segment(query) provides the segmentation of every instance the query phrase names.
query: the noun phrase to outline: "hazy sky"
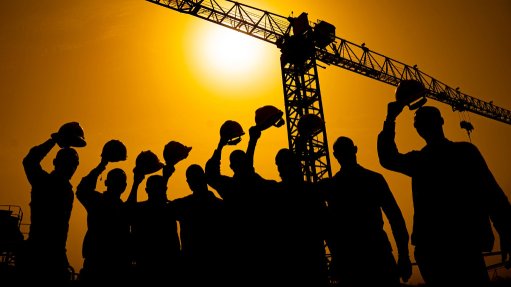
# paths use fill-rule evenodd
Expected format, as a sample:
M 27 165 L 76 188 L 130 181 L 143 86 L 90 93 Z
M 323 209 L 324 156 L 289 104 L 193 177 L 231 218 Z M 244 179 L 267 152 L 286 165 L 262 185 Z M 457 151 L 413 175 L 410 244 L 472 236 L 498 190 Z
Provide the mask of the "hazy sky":
M 102 145 L 110 139 L 120 139 L 128 148 L 128 161 L 109 165 L 106 171 L 119 166 L 129 173 L 129 190 L 135 157 L 143 150 L 152 150 L 162 158 L 163 146 L 172 139 L 193 147 L 189 157 L 179 164 L 169 184 L 169 199 L 189 194 L 184 175 L 185 168 L 192 163 L 204 165 L 217 145 L 220 125 L 227 119 L 239 121 L 246 131 L 254 122 L 254 110 L 266 104 L 284 109 L 279 57 L 281 53 L 276 46 L 224 28 L 192 16 L 179 13 L 142 0 L 80 1 L 49 0 L 45 1 L 22 1 L 0 1 L 0 204 L 20 205 L 25 213 L 24 222 L 29 223 L 30 186 L 24 175 L 21 161 L 31 147 L 43 142 L 65 122 L 78 120 L 84 129 L 88 146 L 79 150 L 81 164 L 72 180 L 74 186 L 99 162 Z M 365 43 L 369 49 L 410 65 L 417 64 L 420 70 L 469 95 L 511 110 L 509 83 L 511 76 L 511 4 L 508 0 L 354 1 L 332 0 L 248 0 L 242 2 L 286 17 L 307 11 L 310 21 L 324 20 L 336 26 L 337 36 L 358 44 Z M 412 207 L 409 177 L 385 170 L 379 165 L 376 153 L 376 138 L 385 116 L 387 103 L 393 99 L 394 87 L 333 66 L 319 71 L 329 145 L 340 135 L 351 137 L 359 147 L 359 163 L 384 175 L 404 213 L 410 231 L 412 224 Z M 444 115 L 446 135 L 453 140 L 469 140 L 466 132 L 459 127 L 460 119 L 470 119 L 475 128 L 471 140 L 480 148 L 496 178 L 509 197 L 511 197 L 511 125 L 472 114 L 452 112 L 449 106 L 429 100 L 429 104 L 439 107 Z M 287 146 L 287 131 L 283 128 L 270 128 L 262 134 L 256 153 L 254 166 L 266 178 L 279 179 L 273 157 L 279 149 Z M 81 246 L 86 227 L 84 208 L 75 200 L 68 242 L 68 257 L 77 271 L 82 267 Z M 425 144 L 413 130 L 411 112 L 405 110 L 397 123 L 397 143 L 401 151 L 420 148 Z M 45 169 L 51 171 L 56 148 L 43 162 Z M 230 174 L 226 159 L 231 149 L 225 148 L 222 172 Z M 332 157 L 332 169 L 335 173 L 340 168 Z M 414 282 L 419 282 L 418 270 L 414 268 Z M 237 146 L 245 150 L 247 137 Z M 104 190 L 104 183 L 100 182 L 97 189 Z M 227 6 L 232 4 L 219 0 L 219 4 Z

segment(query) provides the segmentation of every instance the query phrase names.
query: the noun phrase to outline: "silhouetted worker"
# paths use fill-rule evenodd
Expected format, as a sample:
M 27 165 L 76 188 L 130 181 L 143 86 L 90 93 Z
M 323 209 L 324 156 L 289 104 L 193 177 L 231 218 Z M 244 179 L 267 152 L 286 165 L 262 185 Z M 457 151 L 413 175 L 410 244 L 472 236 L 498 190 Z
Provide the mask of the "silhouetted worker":
M 74 146 L 85 146 L 83 132 L 77 123 L 63 125 L 65 131 L 70 126 L 70 130 L 79 132 L 75 134 L 71 133 L 65 135 L 61 128 L 62 133 L 53 133 L 50 139 L 39 145 L 32 148 L 24 159 L 23 164 L 27 178 L 32 187 L 30 204 L 31 222 L 28 238 L 18 261 L 22 280 L 41 283 L 62 284 L 72 279 L 71 269 L 66 255 L 66 244 L 74 196 L 73 188 L 70 181 L 78 166 L 79 162 L 78 153 L 68 143 L 64 143 L 64 138 L 69 141 L 72 137 Z M 58 152 L 53 162 L 54 170 L 49 173 L 42 169 L 41 162 L 57 143 L 62 147 Z
M 258 136 L 253 136 L 256 129 L 252 129 L 246 154 L 243 150 L 235 150 L 230 155 L 230 166 L 234 173 L 232 177 L 220 174 L 221 154 L 223 147 L 229 143 L 229 138 L 221 136 L 219 143 L 213 155 L 206 164 L 206 173 L 209 185 L 217 191 L 225 203 L 228 220 L 227 225 L 228 230 L 226 235 L 228 248 L 226 255 L 231 264 L 226 268 L 230 270 L 231 277 L 229 284 L 234 285 L 243 285 L 249 282 L 254 285 L 261 284 L 268 284 L 267 272 L 270 258 L 264 256 L 265 252 L 263 240 L 268 240 L 263 230 L 261 217 L 265 211 L 261 204 L 264 200 L 271 200 L 264 193 L 271 188 L 271 184 L 254 171 L 253 164 L 253 156 Z
M 207 180 L 204 171 L 200 165 L 191 164 L 186 171 L 186 180 L 193 194 L 173 200 L 180 226 L 180 235 L 182 250 L 186 271 L 186 286 L 222 286 L 224 282 L 223 277 L 225 272 L 224 254 L 225 250 L 224 246 L 225 242 L 225 221 L 223 201 L 215 196 L 215 194 L 208 189 Z
M 308 210 L 295 210 L 306 206 L 297 207 L 297 199 L 301 196 L 300 191 L 295 191 L 294 197 L 290 194 L 294 192 L 286 188 L 291 186 L 285 186 L 275 181 L 261 178 L 254 186 L 258 186 L 251 199 L 252 205 L 253 225 L 254 233 L 251 235 L 256 243 L 253 259 L 262 262 L 261 266 L 257 266 L 259 280 L 261 284 L 273 286 L 289 286 L 298 285 L 322 286 L 318 280 L 314 282 L 313 273 L 322 265 L 317 265 L 325 262 L 315 260 L 311 252 L 310 243 L 307 232 L 297 232 L 297 214 L 311 216 L 307 221 L 317 223 Z M 247 152 L 248 165 L 254 170 L 253 161 L 256 145 L 262 133 L 265 128 L 257 124 L 249 129 L 250 140 Z M 313 198 L 308 198 L 310 204 L 314 204 Z M 294 243 L 300 246 L 294 250 Z M 321 243 L 320 248 L 324 249 Z
M 340 170 L 333 178 L 324 180 L 319 183 L 318 187 L 327 201 L 332 229 L 330 230 L 328 243 L 332 258 L 333 275 L 339 282 L 341 286 L 400 286 L 400 277 L 406 282 L 411 275 L 411 265 L 408 249 L 409 236 L 403 216 L 386 181 L 382 175 L 367 169 L 358 164 L 356 155 L 358 150 L 351 139 L 347 137 L 339 137 L 333 145 L 333 154 L 341 166 Z M 396 263 L 388 237 L 383 228 L 384 224 L 382 210 L 388 220 L 398 249 L 398 259 Z
M 131 260 L 129 252 L 130 242 L 129 210 L 121 198 L 126 189 L 127 183 L 127 176 L 121 168 L 115 168 L 108 172 L 105 182 L 106 191 L 102 192 L 96 191 L 96 187 L 98 178 L 106 168 L 108 162 L 103 159 L 87 176 L 83 177 L 77 188 L 76 196 L 87 212 L 87 228 L 82 247 L 82 255 L 84 259 L 83 267 L 80 273 L 80 281 L 87 285 L 97 285 L 117 283 L 129 283 Z
M 271 234 L 274 236 L 277 254 L 282 258 L 279 264 L 281 273 L 279 277 L 283 281 L 277 286 L 328 286 L 328 274 L 324 243 L 326 239 L 326 206 L 318 194 L 309 183 L 305 182 L 299 159 L 291 150 L 284 148 L 277 153 L 275 160 L 281 179 L 278 190 L 272 198 L 274 209 L 274 215 Z
M 148 197 L 147 201 L 137 202 L 137 190 L 145 175 L 155 171 L 144 171 L 137 166 L 134 170 L 134 182 L 128 200 L 133 209 L 132 230 L 134 242 L 134 254 L 136 269 L 137 283 L 165 285 L 181 286 L 182 261 L 175 209 L 173 203 L 167 199 L 167 184 L 170 177 L 175 170 L 174 165 L 169 163 L 163 167 L 163 175 L 151 175 L 147 180 L 145 189 Z
M 402 173 L 411 177 L 414 208 L 414 223 L 412 235 L 412 243 L 415 247 L 415 258 L 422 276 L 427 284 L 433 286 L 488 286 L 489 280 L 482 251 L 491 251 L 494 240 L 490 219 L 500 236 L 502 250 L 508 255 L 511 244 L 511 208 L 508 199 L 494 178 L 479 150 L 473 144 L 466 142 L 453 142 L 444 137 L 443 126 L 444 121 L 438 109 L 431 106 L 423 106 L 415 112 L 414 126 L 421 137 L 426 141 L 426 145 L 419 151 L 413 151 L 403 154 L 398 151 L 395 141 L 395 120 L 405 106 L 399 102 L 390 102 L 388 106 L 387 117 L 382 131 L 378 137 L 378 154 L 382 166 L 393 171 Z

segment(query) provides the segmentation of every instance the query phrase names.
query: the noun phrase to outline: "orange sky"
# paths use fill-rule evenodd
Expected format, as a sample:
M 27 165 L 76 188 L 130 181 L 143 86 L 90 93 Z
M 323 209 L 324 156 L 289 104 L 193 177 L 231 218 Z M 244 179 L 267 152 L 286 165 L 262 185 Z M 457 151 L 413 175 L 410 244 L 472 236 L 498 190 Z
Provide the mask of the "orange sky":
M 161 156 L 165 144 L 172 139 L 194 147 L 188 159 L 178 165 L 169 185 L 169 199 L 189 194 L 184 175 L 185 168 L 192 163 L 204 165 L 217 144 L 219 127 L 227 118 L 240 122 L 246 131 L 254 122 L 254 110 L 268 104 L 284 109 L 278 48 L 270 44 L 233 31 L 234 37 L 215 24 L 161 7 L 143 0 L 81 1 L 48 0 L 44 1 L 23 1 L 0 1 L 0 204 L 20 205 L 25 213 L 24 222 L 29 223 L 29 187 L 20 162 L 31 147 L 43 142 L 65 122 L 78 120 L 86 132 L 87 147 L 79 150 L 81 163 L 71 182 L 75 185 L 99 162 L 102 145 L 110 139 L 122 140 L 128 148 L 128 161 L 107 166 L 124 168 L 130 175 L 137 155 L 141 150 L 151 150 Z M 307 12 L 310 21 L 323 20 L 335 24 L 337 36 L 359 44 L 364 43 L 372 50 L 410 65 L 417 64 L 420 70 L 469 95 L 510 110 L 509 83 L 511 76 L 511 3 L 506 0 L 471 1 L 453 0 L 412 1 L 398 0 L 383 1 L 303 0 L 251 0 L 244 3 L 285 16 Z M 386 104 L 393 99 L 393 87 L 336 67 L 319 68 L 319 75 L 329 143 L 342 135 L 351 137 L 359 147 L 358 161 L 364 166 L 381 173 L 386 177 L 403 212 L 409 229 L 412 225 L 412 208 L 409 178 L 385 170 L 379 165 L 376 154 L 376 137 L 386 113 Z M 440 107 L 446 121 L 446 135 L 453 140 L 468 140 L 466 132 L 459 128 L 460 116 L 469 117 L 474 127 L 472 140 L 480 149 L 501 186 L 511 199 L 511 126 L 473 114 L 453 113 L 449 106 L 429 100 L 429 104 Z M 273 160 L 277 150 L 287 145 L 286 129 L 282 127 L 269 129 L 263 133 L 256 152 L 255 165 L 260 174 L 268 178 L 279 179 Z M 68 255 L 75 270 L 81 269 L 81 244 L 86 228 L 85 209 L 75 200 L 68 243 Z M 402 151 L 421 148 L 424 143 L 413 130 L 411 112 L 405 111 L 397 123 L 397 142 Z M 55 149 L 42 164 L 50 172 Z M 222 170 L 228 175 L 230 171 L 224 160 Z M 340 168 L 334 159 L 332 166 L 334 173 Z M 415 268 L 414 282 L 421 281 Z M 238 145 L 244 149 L 248 138 Z M 99 190 L 104 190 L 104 183 L 98 183 Z M 231 5 L 222 0 L 218 4 Z

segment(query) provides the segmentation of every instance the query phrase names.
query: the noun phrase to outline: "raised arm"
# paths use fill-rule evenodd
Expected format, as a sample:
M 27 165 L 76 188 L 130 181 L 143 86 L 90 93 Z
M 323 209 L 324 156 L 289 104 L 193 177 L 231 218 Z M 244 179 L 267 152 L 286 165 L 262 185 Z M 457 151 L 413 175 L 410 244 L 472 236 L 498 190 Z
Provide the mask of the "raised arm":
M 96 167 L 89 172 L 89 174 L 82 178 L 77 188 L 76 195 L 78 200 L 83 204 L 86 209 L 92 204 L 97 197 L 96 189 L 97 181 L 102 172 L 106 169 L 108 162 L 104 160 L 101 160 L 97 167 Z
M 207 162 L 205 166 L 205 172 L 208 184 L 217 191 L 219 195 L 224 199 L 227 192 L 228 193 L 230 189 L 229 188 L 232 179 L 228 177 L 221 174 L 220 165 L 221 167 L 221 156 L 223 147 L 227 144 L 227 139 L 221 138 L 211 158 Z
M 175 167 L 174 164 L 168 164 L 164 166 L 162 170 L 162 175 L 165 181 L 165 184 L 167 187 L 169 179 L 175 171 Z
M 32 183 L 38 179 L 42 174 L 47 173 L 42 169 L 41 162 L 44 158 L 51 150 L 56 144 L 56 142 L 52 137 L 43 143 L 37 146 L 31 148 L 29 152 L 23 160 L 23 164 L 25 172 L 30 183 Z
M 225 145 L 226 145 L 226 141 L 221 138 L 213 154 L 209 160 L 207 162 L 205 167 L 205 171 L 208 178 L 208 184 L 210 180 L 215 181 L 221 174 L 220 169 L 222 150 Z
M 138 188 L 140 184 L 144 179 L 145 175 L 136 168 L 134 168 L 133 171 L 134 176 L 133 180 L 133 184 L 129 195 L 127 199 L 126 203 L 132 205 L 137 203 L 138 202 L 137 197 Z
M 253 168 L 253 166 L 255 150 L 257 143 L 257 142 L 261 135 L 261 131 L 257 126 L 253 126 L 249 129 L 249 133 L 250 137 L 246 152 L 247 160 L 248 160 L 248 164 Z
M 411 176 L 412 171 L 411 168 L 411 163 L 412 157 L 407 154 L 403 154 L 399 153 L 395 140 L 395 121 L 397 117 L 403 109 L 403 104 L 396 102 L 392 102 L 388 104 L 387 116 L 382 130 L 379 134 L 377 140 L 377 150 L 380 163 L 384 168 Z

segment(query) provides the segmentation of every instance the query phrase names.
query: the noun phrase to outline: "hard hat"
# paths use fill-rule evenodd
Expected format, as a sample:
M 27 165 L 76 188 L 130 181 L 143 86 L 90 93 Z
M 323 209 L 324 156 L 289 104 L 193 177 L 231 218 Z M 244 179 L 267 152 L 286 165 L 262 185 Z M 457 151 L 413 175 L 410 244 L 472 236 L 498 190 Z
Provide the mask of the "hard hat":
M 113 139 L 113 140 L 108 141 L 103 147 L 101 155 L 102 158 L 109 162 L 115 162 L 122 161 L 126 160 L 127 156 L 127 151 L 125 146 L 121 141 Z
M 191 151 L 192 147 L 188 147 L 179 142 L 175 141 L 171 141 L 166 144 L 164 148 L 163 155 L 164 159 L 167 164 L 171 163 L 175 163 L 188 157 L 190 151 Z
M 426 99 L 425 96 L 428 90 L 424 87 L 422 83 L 416 80 L 401 80 L 399 84 L 396 89 L 395 93 L 396 101 L 408 106 L 411 111 L 418 108 L 426 103 Z
M 56 140 L 58 145 L 62 148 L 65 147 L 83 147 L 87 145 L 84 138 L 84 132 L 78 122 L 68 122 L 61 126 L 57 133 L 52 134 L 52 138 Z
M 324 129 L 324 123 L 322 119 L 317 115 L 313 114 L 306 114 L 301 117 L 299 121 L 297 126 L 298 130 L 298 133 L 302 136 L 307 137 L 311 137 L 315 135 Z
M 284 120 L 282 119 L 283 113 L 282 111 L 275 107 L 270 105 L 266 105 L 256 110 L 255 115 L 255 121 L 260 130 L 264 130 L 268 128 L 273 125 L 274 126 L 279 127 L 284 124 Z
M 147 151 L 143 151 L 137 156 L 135 169 L 139 171 L 143 174 L 150 174 L 155 172 L 161 169 L 164 165 L 152 151 L 148 150 Z
M 229 140 L 226 142 L 231 145 L 235 145 L 241 141 L 241 136 L 245 134 L 243 130 L 241 125 L 237 122 L 232 120 L 227 120 L 222 125 L 220 129 L 220 134 L 221 138 Z

